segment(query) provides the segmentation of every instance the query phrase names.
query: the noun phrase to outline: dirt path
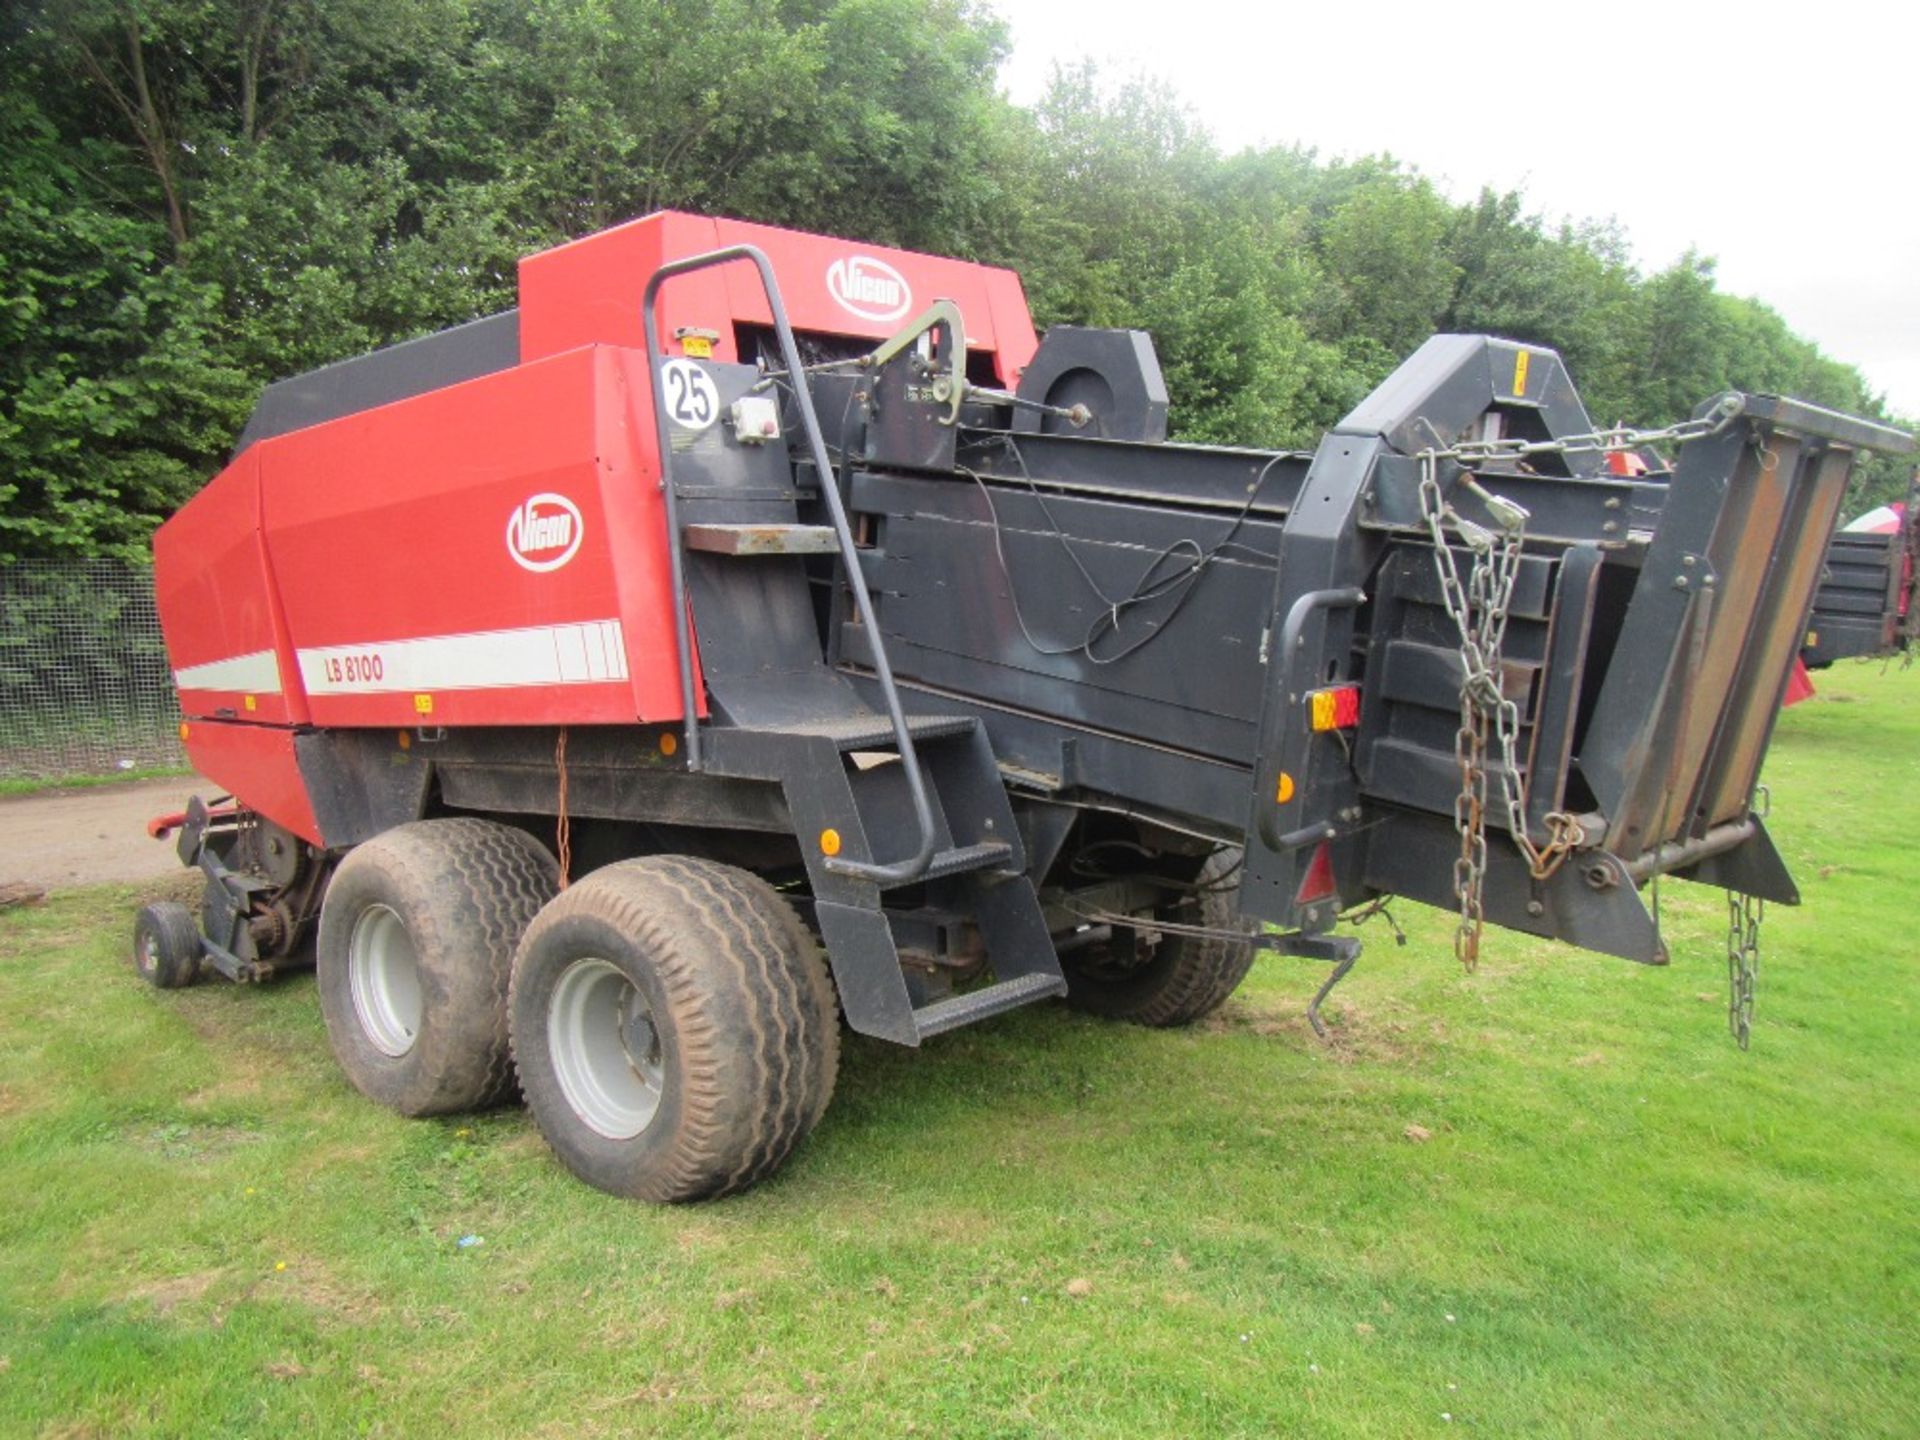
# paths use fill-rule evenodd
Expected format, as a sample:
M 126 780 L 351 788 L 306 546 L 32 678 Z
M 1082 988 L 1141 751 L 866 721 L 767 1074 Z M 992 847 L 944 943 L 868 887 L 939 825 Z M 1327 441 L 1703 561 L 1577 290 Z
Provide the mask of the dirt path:
M 0 799 L 0 883 L 23 882 L 59 890 L 100 883 L 131 883 L 162 877 L 181 870 L 172 842 L 150 840 L 144 827 L 153 816 L 182 810 L 190 793 L 213 794 L 218 788 L 192 775 Z

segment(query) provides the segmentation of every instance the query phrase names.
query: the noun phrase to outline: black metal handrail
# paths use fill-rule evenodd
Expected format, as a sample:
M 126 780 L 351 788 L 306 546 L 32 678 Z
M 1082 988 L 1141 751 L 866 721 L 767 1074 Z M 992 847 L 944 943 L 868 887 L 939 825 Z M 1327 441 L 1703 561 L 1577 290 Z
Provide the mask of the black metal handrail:
M 739 260 L 749 260 L 757 269 L 768 303 L 811 457 L 818 475 L 859 619 L 870 635 L 872 663 L 902 760 L 920 836 L 919 848 L 905 860 L 886 865 L 831 857 L 824 862 L 831 871 L 884 884 L 902 884 L 918 878 L 929 868 L 937 843 L 935 823 L 925 785 L 848 520 L 805 377 L 805 370 L 769 258 L 757 247 L 743 243 L 665 263 L 650 278 L 643 294 L 643 319 L 656 424 L 669 552 L 688 770 L 704 769 L 693 672 L 692 635 L 676 497 L 670 474 L 672 449 L 656 320 L 658 294 L 665 281 L 693 271 Z

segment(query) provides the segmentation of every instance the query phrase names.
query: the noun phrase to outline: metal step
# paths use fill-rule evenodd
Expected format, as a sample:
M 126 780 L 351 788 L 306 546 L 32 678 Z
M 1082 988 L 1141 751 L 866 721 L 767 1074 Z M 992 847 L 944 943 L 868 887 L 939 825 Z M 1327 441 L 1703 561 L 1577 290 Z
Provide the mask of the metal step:
M 1066 994 L 1066 981 L 1057 975 L 1030 974 L 941 1000 L 912 1012 L 920 1039 L 940 1033 L 1047 998 Z
M 934 854 L 924 874 L 902 884 L 915 884 L 973 871 L 984 870 L 1011 863 L 1012 845 L 1001 841 L 989 841 L 963 847 L 939 851 Z
M 886 715 L 862 714 L 812 722 L 797 722 L 780 727 L 781 733 L 831 739 L 843 751 L 894 748 L 896 742 L 894 729 Z M 977 723 L 972 716 L 907 716 L 908 734 L 916 741 L 970 734 Z
M 686 549 L 721 555 L 748 557 L 757 556 L 838 553 L 837 536 L 831 527 L 793 523 L 698 523 L 685 525 L 682 532 Z

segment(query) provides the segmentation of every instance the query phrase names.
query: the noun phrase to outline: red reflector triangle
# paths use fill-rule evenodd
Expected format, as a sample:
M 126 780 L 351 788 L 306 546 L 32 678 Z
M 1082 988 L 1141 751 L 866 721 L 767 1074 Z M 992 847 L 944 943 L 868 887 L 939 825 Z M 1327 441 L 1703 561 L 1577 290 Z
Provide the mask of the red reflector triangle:
M 1295 897 L 1295 905 L 1312 904 L 1330 897 L 1338 892 L 1331 857 L 1330 843 L 1323 841 L 1316 849 Z

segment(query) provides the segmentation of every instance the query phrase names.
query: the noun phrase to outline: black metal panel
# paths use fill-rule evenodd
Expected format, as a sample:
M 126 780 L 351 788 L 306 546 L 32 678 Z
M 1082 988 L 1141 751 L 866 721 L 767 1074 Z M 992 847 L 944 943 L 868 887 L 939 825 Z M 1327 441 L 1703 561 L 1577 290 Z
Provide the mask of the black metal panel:
M 255 442 L 513 368 L 520 362 L 518 310 L 509 311 L 333 364 L 266 386 L 234 447 L 235 458 Z
M 679 760 L 662 751 L 662 736 L 677 736 L 678 726 L 586 726 L 569 728 L 565 758 L 568 779 L 567 810 L 576 817 L 691 827 L 784 833 L 792 827 L 778 787 L 750 781 L 688 774 Z M 432 740 L 415 738 L 410 749 L 415 761 L 431 766 L 441 800 L 453 808 L 495 813 L 554 815 L 559 810 L 559 730 L 550 727 L 455 728 Z M 393 731 L 336 733 L 392 744 Z
M 1894 647 L 1905 558 L 1904 535 L 1842 532 L 1835 534 L 1828 549 L 1823 577 L 1814 601 L 1803 658 L 1810 667 L 1821 667 L 1843 658 L 1877 655 Z
M 1249 506 L 1254 516 L 1283 516 L 1298 492 L 1312 457 L 1302 452 L 1275 452 L 1176 444 L 1145 445 L 1070 435 L 1009 435 L 1001 432 L 962 429 L 958 464 L 984 477 L 1048 489 L 1079 490 L 1114 499 L 1163 502 L 1193 508 L 1238 511 Z
M 1023 372 L 1016 392 L 1019 398 L 1066 411 L 1083 405 L 1091 418 L 1081 427 L 1060 415 L 1027 408 L 1015 409 L 1012 428 L 1021 433 L 1080 434 L 1112 440 L 1157 443 L 1166 439 L 1168 393 L 1151 337 L 1143 331 L 1106 329 L 1061 325 L 1051 328 Z
M 1487 471 L 1480 476 L 1486 488 L 1522 506 L 1528 511 L 1527 534 L 1530 542 L 1563 544 L 1587 542 L 1615 548 L 1633 542 L 1635 530 L 1651 529 L 1665 500 L 1666 487 L 1632 483 L 1599 476 L 1560 477 Z M 1411 456 L 1383 455 L 1366 498 L 1362 524 L 1423 535 L 1428 531 L 1418 495 L 1419 461 Z M 1453 483 L 1461 468 L 1450 460 L 1441 463 L 1437 476 L 1452 506 L 1467 518 L 1487 528 L 1498 528 L 1477 496 Z
M 1300 908 L 1295 901 L 1319 840 L 1332 835 L 1334 816 L 1357 812 L 1358 792 L 1346 740 L 1339 732 L 1312 733 L 1302 711 L 1308 691 L 1352 677 L 1358 607 L 1382 546 L 1379 536 L 1360 531 L 1358 520 L 1368 483 L 1385 445 L 1384 438 L 1339 430 L 1324 438 L 1283 532 L 1269 622 L 1270 645 L 1252 787 L 1246 808 L 1246 862 L 1239 893 L 1243 912 L 1288 928 L 1326 929 L 1333 917 L 1325 907 Z
M 1490 923 L 1643 963 L 1666 964 L 1669 957 L 1656 925 L 1618 859 L 1597 851 L 1574 857 L 1545 882 L 1535 882 L 1517 847 L 1503 843 L 1489 843 L 1483 898 L 1485 919 Z M 1368 888 L 1449 910 L 1455 906 L 1451 858 L 1459 849 L 1451 819 L 1384 807 L 1371 817 L 1365 835 L 1364 879 Z
M 1428 340 L 1342 422 L 1341 429 L 1354 434 L 1380 434 L 1403 456 L 1429 449 L 1446 449 L 1463 440 L 1482 439 L 1481 421 L 1490 411 L 1505 417 L 1504 436 L 1547 440 L 1591 432 L 1592 425 L 1558 355 L 1550 349 L 1479 335 L 1437 335 Z M 1595 452 L 1566 456 L 1570 474 L 1599 475 L 1604 460 Z
M 403 747 L 395 730 L 313 730 L 295 735 L 295 757 L 324 840 L 332 849 L 355 845 L 397 825 L 421 818 L 426 809 L 432 767 L 418 749 Z
M 1272 584 L 1269 555 L 1279 536 L 1271 521 L 1245 521 L 1231 550 L 1156 600 L 1127 609 L 1114 630 L 1103 598 L 1132 595 L 1146 576 L 1177 576 L 1197 553 L 1215 548 L 1232 530 L 1231 517 L 1059 494 L 1043 503 L 1025 488 L 992 487 L 992 507 L 977 485 L 859 474 L 852 489 L 855 509 L 878 517 L 869 573 L 888 650 L 901 676 L 1096 729 L 1156 738 L 1177 736 L 1185 747 L 1244 762 L 1259 704 L 1258 651 Z M 865 662 L 867 639 L 850 628 L 841 637 L 843 659 Z M 1074 647 L 1094 632 L 1090 655 Z

